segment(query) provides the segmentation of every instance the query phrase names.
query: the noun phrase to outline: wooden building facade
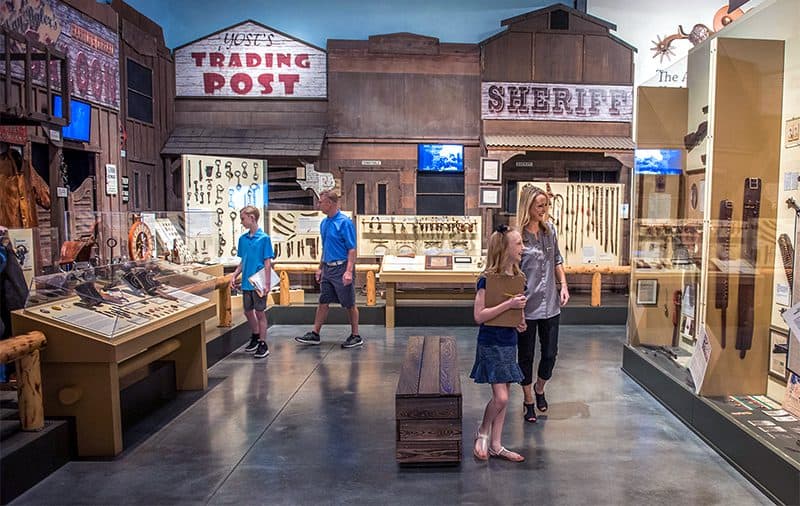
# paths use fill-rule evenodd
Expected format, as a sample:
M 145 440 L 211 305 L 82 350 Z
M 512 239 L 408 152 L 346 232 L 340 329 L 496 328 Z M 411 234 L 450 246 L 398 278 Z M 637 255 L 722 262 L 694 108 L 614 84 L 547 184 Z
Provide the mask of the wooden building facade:
M 52 61 L 49 66 L 34 58 L 26 73 L 24 59 L 25 43 L 10 44 L 10 55 L 23 55 L 22 61 L 0 67 L 0 107 L 4 126 L 23 127 L 25 136 L 19 141 L 24 160 L 51 188 L 50 210 L 38 209 L 39 230 L 45 243 L 41 245 L 37 265 L 39 271 L 60 260 L 58 246 L 65 240 L 72 240 L 94 233 L 98 244 L 105 245 L 107 240 L 128 230 L 130 211 L 164 209 L 165 196 L 161 182 L 166 176 L 158 153 L 171 127 L 174 73 L 170 54 L 165 45 L 161 28 L 123 2 L 115 0 L 109 5 L 89 0 L 44 0 L 24 10 L 6 6 L 0 24 L 5 33 L 27 36 L 40 54 L 63 54 L 66 62 L 66 76 Z M 103 245 L 94 252 L 106 261 L 110 260 L 111 250 Z M 59 117 L 70 114 L 70 123 Z M 123 237 L 114 237 L 121 245 Z M 115 256 L 123 253 L 118 247 Z
M 231 157 L 263 161 L 268 168 L 269 186 L 269 208 L 274 209 L 312 208 L 315 204 L 313 191 L 302 189 L 296 180 L 297 168 L 311 164 L 318 167 L 324 140 L 327 117 L 327 59 L 325 50 L 252 20 L 246 20 L 174 49 L 176 73 L 175 127 L 161 152 L 173 176 L 167 180 L 168 210 L 182 210 L 187 205 L 181 175 L 181 155 L 208 157 L 209 163 Z
M 370 36 L 368 40 L 329 40 L 329 101 L 327 149 L 323 167 L 333 173 L 341 187 L 344 208 L 353 210 L 357 214 L 441 214 L 454 215 L 477 214 L 477 178 L 480 153 L 479 105 L 477 100 L 480 88 L 478 45 L 443 43 L 435 38 L 406 33 Z M 422 175 L 417 171 L 418 147 L 422 142 L 463 145 L 464 173 Z
M 506 29 L 480 43 L 481 69 L 481 130 L 485 156 L 500 163 L 502 167 L 502 208 L 497 212 L 488 212 L 484 220 L 492 223 L 512 221 L 516 211 L 517 183 L 521 181 L 544 181 L 596 184 L 619 183 L 625 186 L 620 205 L 629 202 L 631 172 L 633 164 L 632 120 L 634 71 L 633 64 L 633 47 L 611 34 L 617 28 L 613 24 L 562 4 L 551 6 L 501 21 Z M 625 219 L 621 240 L 622 245 L 628 245 L 628 227 Z M 619 257 L 623 264 L 627 263 L 627 246 Z

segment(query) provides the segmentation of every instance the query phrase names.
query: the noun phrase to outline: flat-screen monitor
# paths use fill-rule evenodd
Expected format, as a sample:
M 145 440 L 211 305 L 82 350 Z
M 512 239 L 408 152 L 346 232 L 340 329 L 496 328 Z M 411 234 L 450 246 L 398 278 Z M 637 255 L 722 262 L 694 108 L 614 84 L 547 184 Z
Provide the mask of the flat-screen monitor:
M 91 122 L 91 108 L 90 104 L 72 98 L 70 101 L 70 124 L 62 128 L 62 138 L 67 139 L 85 142 L 90 142 Z M 62 117 L 62 100 L 60 95 L 54 95 L 53 111 L 55 117 Z
M 639 174 L 668 175 L 680 175 L 682 172 L 682 150 L 678 149 L 636 149 L 634 155 L 634 173 Z
M 464 168 L 463 161 L 463 145 L 443 144 L 418 144 L 418 171 L 423 172 L 463 172 Z

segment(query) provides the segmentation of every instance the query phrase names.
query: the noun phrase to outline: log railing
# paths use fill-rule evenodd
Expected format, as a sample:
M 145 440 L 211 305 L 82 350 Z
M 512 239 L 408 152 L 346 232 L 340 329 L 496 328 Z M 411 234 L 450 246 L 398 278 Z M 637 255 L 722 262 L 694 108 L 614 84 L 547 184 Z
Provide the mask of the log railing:
M 594 265 L 566 266 L 565 270 L 566 274 L 592 274 L 591 297 L 591 306 L 596 307 L 601 306 L 602 275 L 625 274 L 630 274 L 630 266 Z M 274 268 L 280 279 L 280 288 L 279 305 L 288 305 L 290 300 L 289 287 L 289 273 L 315 274 L 319 264 L 276 264 Z M 379 270 L 379 264 L 356 264 L 356 272 L 367 272 L 367 306 L 374 306 L 376 302 L 376 274 Z
M 602 274 L 630 274 L 631 268 L 629 266 L 595 265 L 565 266 L 564 270 L 566 274 L 592 274 L 591 293 L 591 307 L 597 307 L 601 305 L 602 279 Z
M 217 289 L 218 297 L 218 327 L 232 327 L 231 290 L 230 284 L 231 274 L 219 276 L 209 280 L 197 283 L 185 289 L 188 292 L 196 294 L 204 294 Z
M 290 300 L 290 291 L 289 274 L 293 273 L 314 274 L 319 267 L 319 264 L 277 264 L 273 267 L 280 279 L 280 288 L 279 305 L 288 305 Z M 356 272 L 366 272 L 367 307 L 376 305 L 376 275 L 380 267 L 376 264 L 356 264 Z
M 13 361 L 17 362 L 19 412 L 22 431 L 38 431 L 44 427 L 44 420 L 41 375 L 39 350 L 45 346 L 46 339 L 43 333 L 38 331 L 31 332 L 0 341 L 0 363 L 5 364 Z

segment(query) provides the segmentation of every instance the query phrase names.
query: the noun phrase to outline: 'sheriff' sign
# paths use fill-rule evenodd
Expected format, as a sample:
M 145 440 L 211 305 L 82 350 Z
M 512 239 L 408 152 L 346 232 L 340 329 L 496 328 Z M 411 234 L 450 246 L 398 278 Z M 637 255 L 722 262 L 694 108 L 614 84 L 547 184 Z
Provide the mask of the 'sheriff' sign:
M 481 95 L 482 119 L 587 121 L 632 122 L 633 96 L 633 88 L 629 86 L 502 82 L 483 82 Z
M 240 24 L 227 28 L 175 50 L 176 95 L 186 97 L 280 98 L 325 98 L 327 90 L 326 79 L 326 51 L 251 20 Z

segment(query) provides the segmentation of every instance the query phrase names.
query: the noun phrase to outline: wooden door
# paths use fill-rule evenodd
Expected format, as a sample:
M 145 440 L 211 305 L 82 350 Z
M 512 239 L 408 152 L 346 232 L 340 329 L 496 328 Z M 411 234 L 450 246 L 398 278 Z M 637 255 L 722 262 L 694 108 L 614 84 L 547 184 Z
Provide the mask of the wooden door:
M 400 174 L 399 169 L 369 169 L 353 168 L 351 169 L 342 169 L 343 175 L 342 179 L 343 183 L 341 209 L 352 211 L 355 215 L 362 214 L 366 215 L 385 214 L 402 214 L 400 207 L 401 197 Z

